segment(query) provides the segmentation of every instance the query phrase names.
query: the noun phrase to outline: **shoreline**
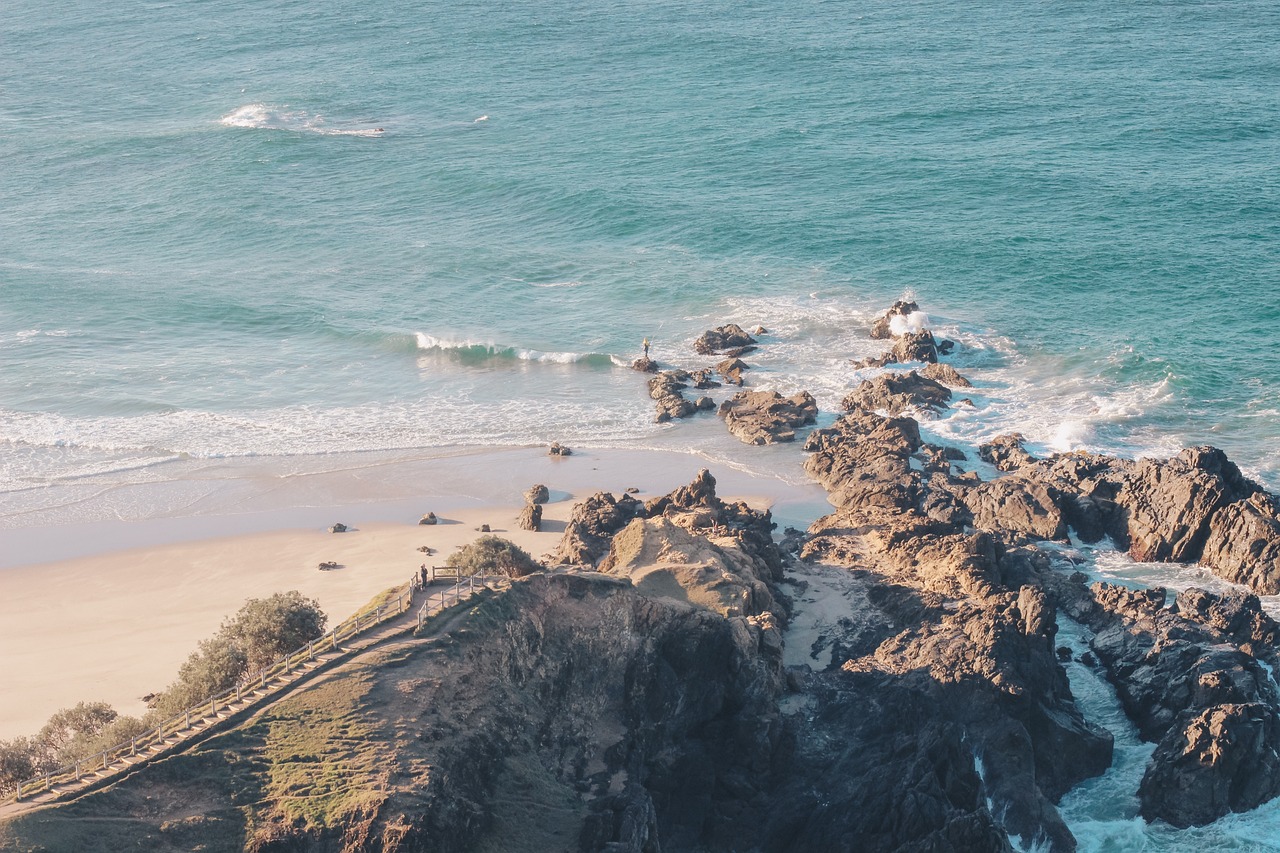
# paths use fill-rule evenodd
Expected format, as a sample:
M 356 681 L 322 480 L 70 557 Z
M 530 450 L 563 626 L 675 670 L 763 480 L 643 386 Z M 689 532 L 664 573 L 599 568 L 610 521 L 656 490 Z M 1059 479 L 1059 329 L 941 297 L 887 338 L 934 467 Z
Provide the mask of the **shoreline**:
M 141 696 L 168 686 L 186 657 L 247 599 L 294 589 L 318 600 L 332 623 L 340 621 L 384 589 L 407 581 L 422 562 L 440 564 L 453 550 L 481 535 L 476 528 L 485 523 L 538 558 L 556 547 L 573 504 L 595 492 L 638 488 L 644 500 L 688 483 L 701 467 L 710 467 L 724 495 L 776 510 L 779 531 L 788 524 L 804 526 L 830 508 L 819 485 L 799 486 L 676 451 L 581 450 L 566 458 L 550 458 L 542 447 L 485 451 L 302 474 L 267 473 L 271 466 L 243 466 L 257 473 L 258 480 L 234 483 L 238 504 L 223 495 L 166 516 L 0 529 L 0 648 L 6 649 L 0 668 L 7 689 L 0 694 L 0 740 L 36 733 L 52 713 L 81 701 L 106 701 L 122 714 L 139 715 L 146 710 Z M 536 482 L 549 486 L 552 501 L 544 505 L 543 532 L 533 533 L 515 528 L 524 490 Z M 443 522 L 434 526 L 418 525 L 418 519 L 432 510 Z M 336 521 L 353 528 L 342 535 L 326 531 Z M 320 572 L 318 563 L 333 560 L 343 569 Z M 436 549 L 430 558 L 415 550 L 420 544 Z M 245 498 L 245 485 L 252 485 L 257 493 Z

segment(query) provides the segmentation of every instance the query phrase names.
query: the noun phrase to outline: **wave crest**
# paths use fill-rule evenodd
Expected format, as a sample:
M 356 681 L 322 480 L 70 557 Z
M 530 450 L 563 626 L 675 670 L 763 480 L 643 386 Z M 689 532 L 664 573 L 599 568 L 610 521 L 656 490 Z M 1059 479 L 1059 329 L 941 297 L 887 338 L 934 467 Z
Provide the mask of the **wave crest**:
M 506 360 L 561 364 L 583 364 L 593 366 L 615 366 L 623 363 L 609 353 L 588 353 L 547 351 L 468 340 L 459 341 L 439 338 L 420 332 L 415 334 L 418 350 L 453 354 L 464 361 L 497 360 Z

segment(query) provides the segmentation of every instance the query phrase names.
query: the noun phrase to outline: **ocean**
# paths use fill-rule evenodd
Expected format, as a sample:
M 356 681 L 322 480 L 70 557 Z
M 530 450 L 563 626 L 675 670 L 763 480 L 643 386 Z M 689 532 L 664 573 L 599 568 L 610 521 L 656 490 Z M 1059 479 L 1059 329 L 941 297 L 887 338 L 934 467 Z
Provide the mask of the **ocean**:
M 829 420 L 860 375 L 848 362 L 885 349 L 866 334 L 872 318 L 898 297 L 912 296 L 958 349 L 952 362 L 975 381 L 974 403 L 925 426 L 933 437 L 966 446 L 1009 430 L 1023 432 L 1035 448 L 1168 456 L 1184 445 L 1214 443 L 1269 488 L 1280 486 L 1280 143 L 1280 6 L 1272 2 L 1018 3 L 638 0 L 622 6 L 567 0 L 530 3 L 244 2 L 100 4 L 11 0 L 0 26 L 0 422 L 0 528 L 176 514 L 199 498 L 198 473 L 230 459 L 299 469 L 388 454 L 547 444 L 690 450 L 721 464 L 742 464 L 743 450 L 712 417 L 656 425 L 642 376 L 626 367 L 648 337 L 660 362 L 689 367 L 710 364 L 689 346 L 701 330 L 728 322 L 767 328 L 748 379 L 756 387 L 813 391 Z M 1089 841 L 1096 850 L 1266 849 L 1224 829 L 1220 846 L 1174 832 L 1146 842 Z M 760 453 L 758 465 L 780 478 L 803 483 L 796 454 Z M 117 497 L 138 483 L 170 485 L 144 500 Z

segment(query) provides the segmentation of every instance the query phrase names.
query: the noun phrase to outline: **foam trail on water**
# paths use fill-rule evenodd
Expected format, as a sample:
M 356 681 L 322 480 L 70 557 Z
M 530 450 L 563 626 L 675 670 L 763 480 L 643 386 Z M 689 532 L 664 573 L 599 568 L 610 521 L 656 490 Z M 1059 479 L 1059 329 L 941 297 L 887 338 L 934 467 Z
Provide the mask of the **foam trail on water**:
M 303 132 L 327 136 L 348 136 L 374 138 L 382 136 L 386 131 L 381 127 L 355 127 L 349 128 L 329 126 L 322 115 L 312 115 L 304 111 L 295 111 L 259 103 L 239 107 L 221 118 L 218 123 L 228 127 Z

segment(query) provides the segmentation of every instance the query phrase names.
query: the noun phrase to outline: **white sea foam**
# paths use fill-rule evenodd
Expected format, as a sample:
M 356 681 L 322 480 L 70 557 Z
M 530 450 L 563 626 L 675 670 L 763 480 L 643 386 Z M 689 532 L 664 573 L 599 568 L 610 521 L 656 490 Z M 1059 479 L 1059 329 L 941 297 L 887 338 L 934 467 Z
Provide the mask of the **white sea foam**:
M 603 366 L 608 365 L 626 366 L 627 362 L 607 353 L 583 353 L 568 351 L 548 351 L 504 345 L 468 339 L 456 340 L 441 338 L 420 332 L 415 334 L 418 347 L 422 351 L 454 352 L 465 355 L 495 358 L 506 358 L 524 361 L 558 364 L 590 363 Z
M 303 111 L 256 103 L 239 107 L 221 118 L 220 123 L 227 127 L 303 132 L 329 136 L 348 136 L 374 138 L 386 134 L 383 127 L 350 127 L 346 121 L 333 126 L 320 114 L 313 115 Z
M 921 311 L 915 311 L 905 315 L 895 315 L 889 319 L 890 332 L 895 335 L 917 334 L 930 328 L 928 315 Z

